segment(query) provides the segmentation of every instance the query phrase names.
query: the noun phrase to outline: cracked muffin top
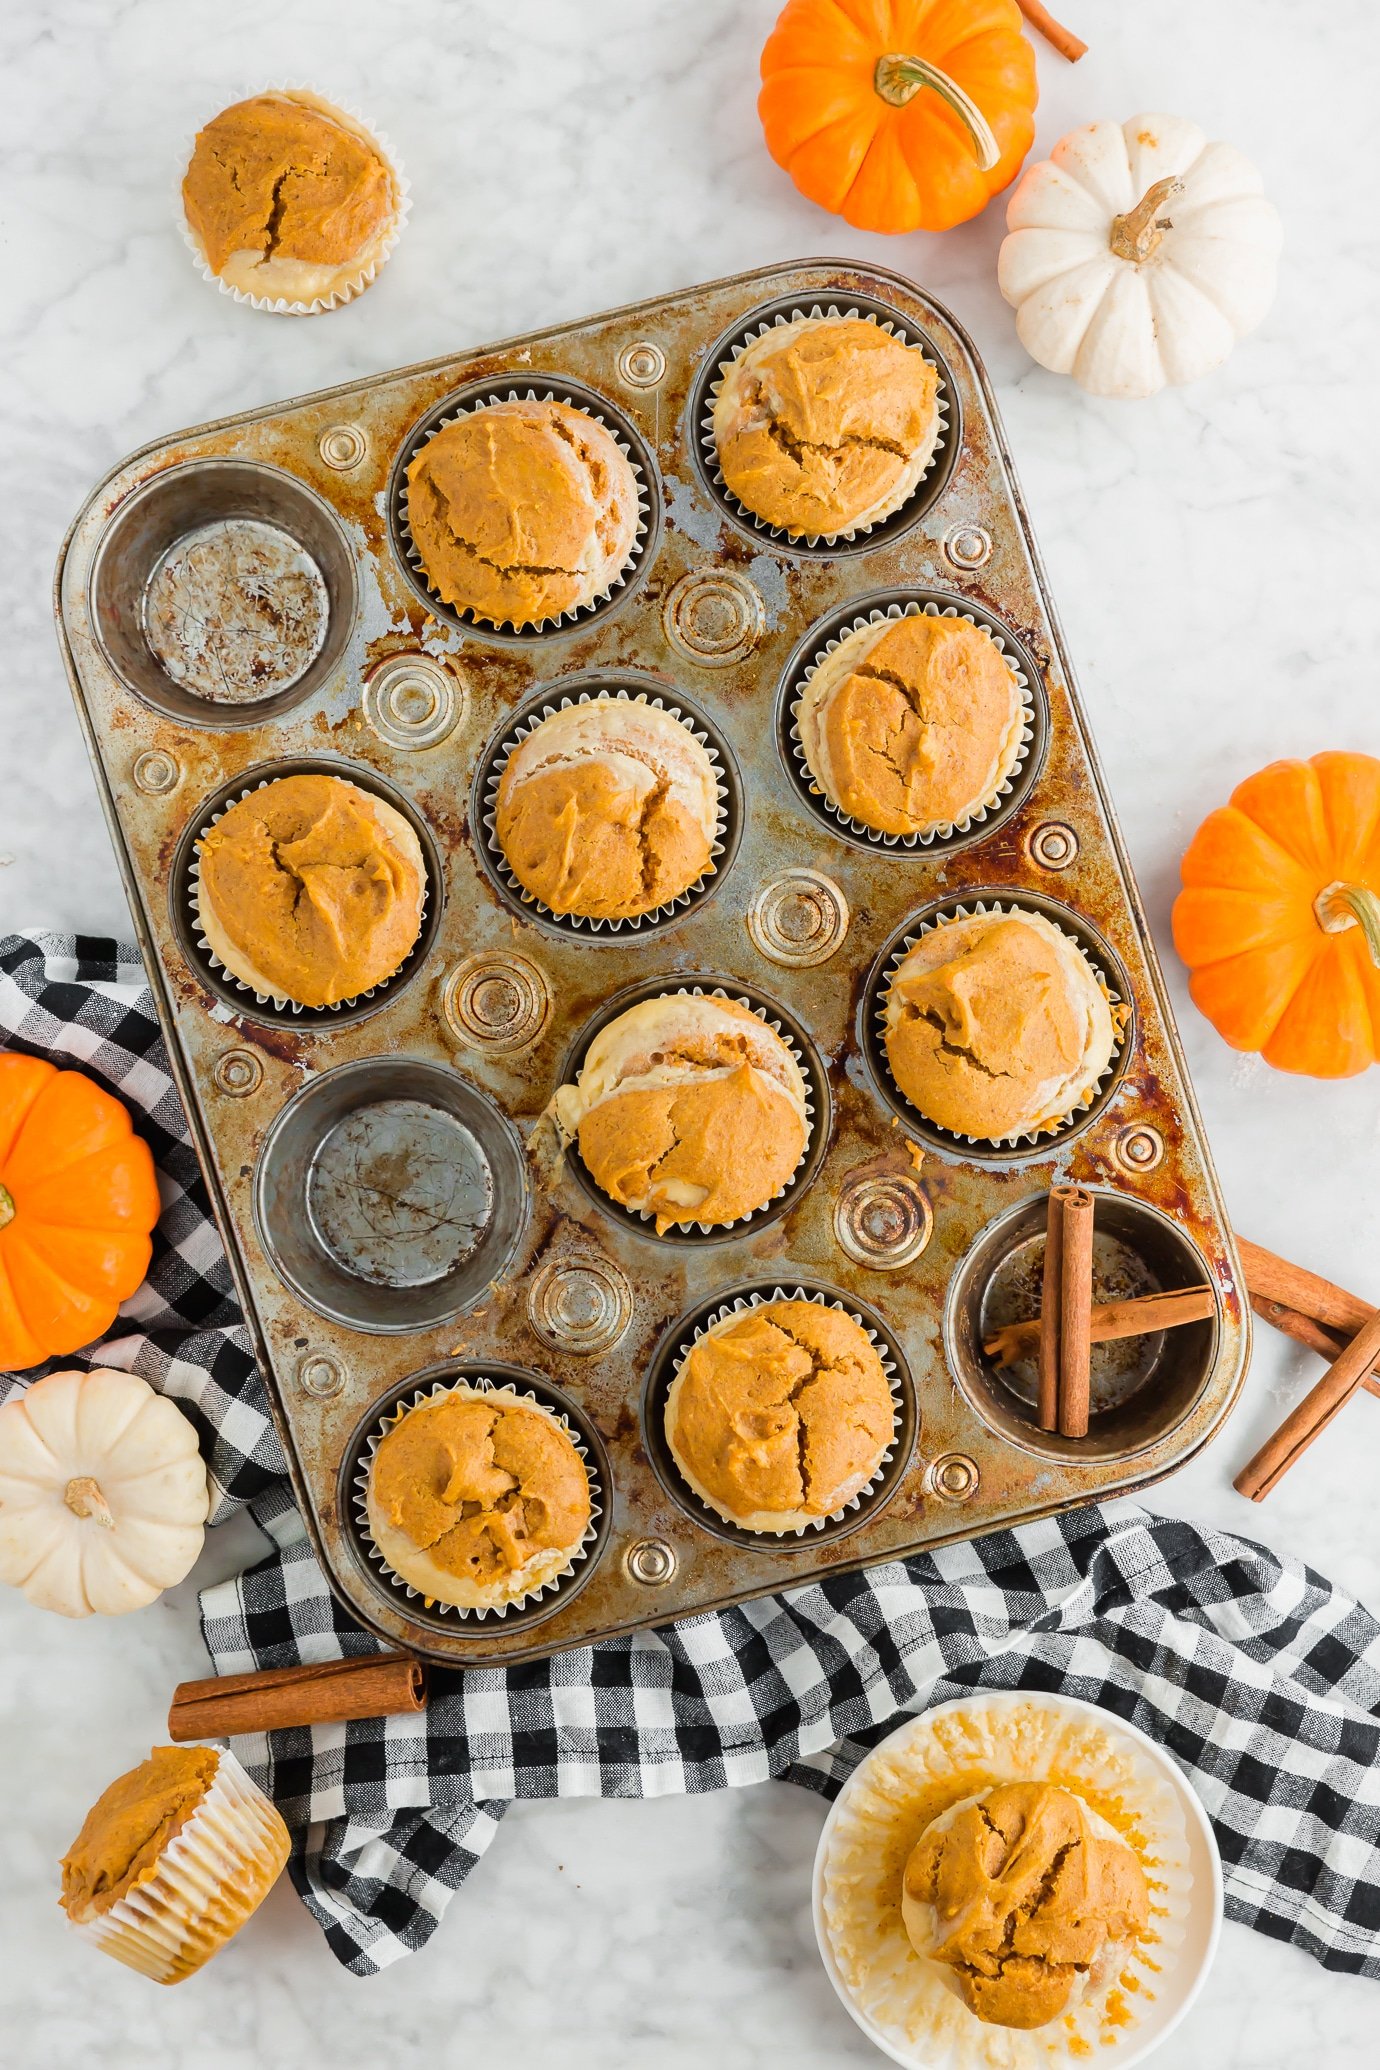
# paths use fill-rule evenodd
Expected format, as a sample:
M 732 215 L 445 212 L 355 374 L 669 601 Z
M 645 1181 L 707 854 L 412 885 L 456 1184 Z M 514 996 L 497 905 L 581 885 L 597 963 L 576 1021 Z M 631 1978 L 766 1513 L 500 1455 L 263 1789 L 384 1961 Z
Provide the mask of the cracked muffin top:
M 397 177 L 370 134 L 340 109 L 308 92 L 288 91 L 261 94 L 227 107 L 198 133 L 181 189 L 188 227 L 213 273 L 240 292 L 304 305 L 365 283 L 362 276 L 381 260 L 396 228 L 401 197 Z
M 710 758 L 688 727 L 664 710 L 644 701 L 605 697 L 552 712 L 520 743 L 504 769 L 497 796 L 494 833 L 522 888 L 556 913 L 596 918 L 633 918 L 672 900 L 712 869 L 711 850 L 717 826 L 717 786 Z
M 865 1330 L 850 1315 L 815 1302 L 784 1299 L 732 1314 L 718 1322 L 693 1345 L 669 1388 L 664 1421 L 668 1445 L 686 1482 L 715 1512 L 749 1530 L 778 1533 L 801 1529 L 839 1511 L 872 1479 L 895 1432 L 895 1406 L 879 1354 Z
M 896 836 L 929 834 L 957 823 L 994 799 L 1017 760 L 1024 730 L 1019 682 L 990 635 L 964 618 L 916 614 L 855 629 L 818 665 L 801 698 L 797 724 L 810 774 L 835 807 L 867 827 Z
M 952 1807 L 928 1826 L 909 1856 L 903 1876 L 902 1909 L 906 1931 L 917 1953 L 948 1966 L 969 2009 L 985 2022 L 1021 2029 L 1043 2026 L 1060 2015 L 1111 1944 L 1132 1942 L 1148 1928 L 1149 1904 L 1146 1878 L 1134 1851 L 1072 1792 L 1043 1781 L 1001 1783 Z
M 1116 1050 L 1117 1028 L 1106 993 L 1078 944 L 1038 913 L 991 913 L 946 921 L 920 936 L 898 967 L 885 995 L 884 1040 L 890 1069 L 901 1092 L 931 1121 L 958 1134 L 996 1141 L 1056 1125 L 1089 1097 Z
M 864 318 L 811 318 L 772 328 L 745 348 L 729 368 L 713 403 L 712 429 L 721 471 L 729 492 L 763 522 L 792 534 L 828 537 L 878 523 L 909 498 L 928 465 L 939 431 L 937 370 L 922 354 Z
M 559 1088 L 552 1105 L 563 1136 L 575 1142 L 594 1183 L 621 1205 L 654 1218 L 658 1234 L 675 1225 L 731 1223 L 773 1200 L 796 1170 L 808 1142 L 807 1090 L 801 1071 L 785 1042 L 758 1015 L 728 999 L 677 992 L 642 1002 L 617 1017 L 591 1043 L 576 1083 Z
M 382 1438 L 375 1452 L 368 1477 L 367 1509 L 374 1542 L 394 1571 L 429 1598 L 467 1607 L 493 1607 L 529 1593 L 566 1569 L 591 1520 L 589 1477 L 572 1440 L 553 1414 L 512 1390 L 478 1390 L 462 1384 L 407 1411 Z
M 147 1760 L 117 1779 L 99 1797 L 62 1860 L 61 1904 L 70 1917 L 81 1922 L 105 1913 L 122 1898 L 155 1875 L 164 1850 L 201 1805 L 215 1777 L 220 1758 L 218 1749 L 198 1746 L 154 1747 Z
M 394 975 L 419 934 L 426 879 L 422 850 L 411 825 L 392 805 L 344 779 L 315 773 L 280 778 L 258 788 L 231 806 L 198 843 L 197 914 L 208 947 L 227 971 L 257 992 L 313 1008 L 345 1001 Z
M 631 466 L 609 429 L 585 412 L 558 401 L 509 400 L 478 409 L 447 424 L 422 446 L 407 468 L 407 521 L 428 584 L 448 603 L 497 626 L 528 627 L 591 603 L 608 590 L 632 554 L 639 523 L 637 486 Z

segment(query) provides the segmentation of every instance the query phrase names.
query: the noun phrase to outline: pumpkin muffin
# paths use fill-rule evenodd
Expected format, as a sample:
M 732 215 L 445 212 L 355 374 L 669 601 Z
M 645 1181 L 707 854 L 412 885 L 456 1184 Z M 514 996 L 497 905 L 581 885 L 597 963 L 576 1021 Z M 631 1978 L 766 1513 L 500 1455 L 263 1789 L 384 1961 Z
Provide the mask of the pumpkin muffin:
M 827 538 L 875 525 L 902 506 L 927 470 L 939 434 L 938 375 L 934 364 L 878 324 L 859 318 L 801 317 L 770 329 L 746 347 L 728 368 L 712 405 L 712 432 L 725 487 L 746 509 L 767 524 L 792 535 Z
M 282 301 L 299 310 L 350 297 L 371 283 L 396 238 L 402 214 L 402 183 L 374 137 L 348 114 L 311 93 L 294 90 L 266 92 L 230 106 L 198 132 L 182 185 L 183 207 L 192 244 L 211 272 L 229 288 L 246 296 Z
M 943 922 L 919 937 L 890 979 L 884 1006 L 884 1044 L 892 1075 L 904 1096 L 935 1124 L 960 1135 L 997 1142 L 1054 1127 L 1088 1099 L 1116 1050 L 1117 1028 L 1105 990 L 1079 946 L 1039 913 L 994 911 Z
M 557 914 L 608 919 L 632 919 L 673 900 L 715 867 L 710 857 L 718 823 L 718 787 L 709 755 L 685 723 L 645 701 L 603 697 L 554 711 L 523 739 L 506 764 L 496 796 L 495 835 L 511 870 L 525 891 Z
M 111 1784 L 92 1808 L 62 1862 L 61 1903 L 72 1924 L 106 1953 L 162 1983 L 172 1983 L 192 1974 L 232 1936 L 261 1903 L 287 1860 L 290 1836 L 278 1812 L 253 1784 L 232 1754 L 213 1747 L 155 1747 L 146 1761 Z
M 843 1310 L 802 1299 L 781 1299 L 729 1314 L 695 1341 L 668 1390 L 665 1415 L 666 1438 L 676 1465 L 695 1494 L 720 1516 L 749 1530 L 776 1534 L 802 1530 L 840 1511 L 872 1480 L 895 1433 L 895 1406 L 880 1357 L 865 1329 Z
M 565 1138 L 574 1140 L 593 1181 L 618 1204 L 654 1219 L 658 1235 L 675 1225 L 728 1225 L 766 1205 L 782 1191 L 804 1156 L 809 1134 L 807 1088 L 799 1067 L 787 1044 L 755 1012 L 728 999 L 677 992 L 642 1002 L 617 1017 L 592 1041 L 576 1083 L 559 1088 L 553 1108 Z
M 902 1914 L 907 1935 L 918 1955 L 948 1967 L 965 2004 L 980 2020 L 1013 2029 L 1039 2028 L 1058 2018 L 1085 1989 L 1091 1971 L 1113 1961 L 1120 1970 L 1123 1949 L 1146 1933 L 1150 1899 L 1144 1870 L 1132 1849 L 1072 1791 L 1043 1781 L 1003 1782 L 962 1800 L 932 1821 L 909 1855 L 902 1882 Z
M 880 833 L 898 837 L 931 835 L 964 821 L 995 799 L 1020 756 L 1025 714 L 1018 679 L 991 637 L 967 619 L 922 613 L 858 627 L 818 664 L 801 697 L 796 724 L 808 768 L 819 789 L 841 813 Z
M 609 590 L 632 555 L 639 528 L 638 488 L 632 466 L 610 431 L 590 414 L 555 400 L 508 400 L 472 411 L 445 425 L 421 447 L 407 468 L 407 522 L 427 583 L 444 601 L 484 622 L 517 628 L 534 625 L 591 604 Z
M 512 1389 L 480 1390 L 462 1383 L 405 1411 L 377 1445 L 369 1470 L 366 1500 L 369 1528 L 378 1550 L 395 1573 L 429 1599 L 471 1609 L 494 1609 L 513 1603 L 543 1587 L 569 1568 L 588 1530 L 592 1512 L 588 1474 L 571 1438 L 553 1414 Z
M 425 864 L 416 832 L 391 804 L 345 779 L 311 772 L 267 782 L 231 806 L 198 841 L 197 919 L 210 951 L 231 975 L 260 994 L 311 1008 L 343 1002 L 386 981 L 401 967 L 419 934 L 426 889 Z

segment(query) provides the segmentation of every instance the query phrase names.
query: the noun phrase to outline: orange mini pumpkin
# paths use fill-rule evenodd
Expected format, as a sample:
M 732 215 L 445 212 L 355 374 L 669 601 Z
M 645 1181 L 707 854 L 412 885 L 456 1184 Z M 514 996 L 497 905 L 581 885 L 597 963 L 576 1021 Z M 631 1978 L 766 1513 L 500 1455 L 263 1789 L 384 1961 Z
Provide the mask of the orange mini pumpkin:
M 93 1342 L 109 1328 L 121 1302 L 137 1290 L 147 1273 L 160 1204 L 152 1156 L 120 1102 L 82 1074 L 19 1054 L 0 1054 L 0 1370 L 19 1370 Z
M 759 110 L 769 151 L 807 197 L 861 229 L 889 232 L 945 229 L 969 219 L 1013 179 L 1032 146 L 1037 90 L 1035 61 L 1015 0 L 789 0 L 762 53 Z
M 1172 912 L 1175 945 L 1190 970 L 1191 998 L 1233 1048 L 1261 1053 L 1276 1068 L 1323 1078 L 1354 1076 L 1380 1058 L 1380 760 L 1360 753 L 1329 752 L 1311 759 L 1276 761 L 1238 785 L 1227 805 L 1209 814 L 1182 859 L 1183 889 Z

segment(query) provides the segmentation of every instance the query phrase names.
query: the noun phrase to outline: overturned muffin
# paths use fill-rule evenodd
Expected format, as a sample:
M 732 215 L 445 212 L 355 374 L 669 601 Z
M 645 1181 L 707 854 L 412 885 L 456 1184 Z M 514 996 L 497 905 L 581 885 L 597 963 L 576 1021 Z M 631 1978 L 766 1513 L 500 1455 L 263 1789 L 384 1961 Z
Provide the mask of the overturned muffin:
M 231 806 L 198 842 L 197 919 L 211 953 L 231 975 L 260 994 L 316 1008 L 347 1000 L 389 979 L 405 960 L 419 934 L 426 884 L 425 864 L 417 835 L 396 807 L 345 779 L 308 772 L 261 785 Z
M 448 603 L 496 626 L 528 627 L 590 604 L 609 590 L 632 555 L 639 524 L 638 487 L 629 461 L 606 426 L 579 409 L 553 400 L 509 400 L 472 411 L 445 425 L 421 447 L 407 467 L 407 521 L 428 584 Z
M 884 1041 L 889 1067 L 900 1091 L 931 1122 L 959 1134 L 993 1142 L 1054 1127 L 1088 1099 L 1116 1051 L 1117 1027 L 1105 990 L 1081 949 L 1042 914 L 988 912 L 943 922 L 920 936 L 901 962 L 887 988 L 884 1010 Z
M 805 1080 L 787 1044 L 756 1013 L 728 999 L 685 993 L 663 995 L 630 1008 L 602 1030 L 591 1044 L 575 1084 L 561 1087 L 554 1100 L 556 1119 L 597 1185 L 620 1205 L 654 1218 L 658 1234 L 677 1224 L 729 1224 L 765 1205 L 782 1191 L 804 1155 L 808 1139 L 808 1104 Z
M 608 919 L 634 918 L 674 899 L 714 868 L 711 855 L 718 819 L 716 778 L 707 752 L 685 724 L 647 701 L 604 697 L 554 711 L 523 739 L 506 764 L 497 793 L 494 835 L 523 890 L 557 914 Z
M 991 637 L 967 619 L 921 613 L 857 628 L 814 670 L 801 697 L 797 725 L 809 772 L 834 807 L 869 828 L 894 836 L 928 835 L 964 820 L 995 799 L 1020 755 L 1024 716 L 1018 680 Z
M 224 110 L 198 132 L 181 188 L 191 238 L 213 274 L 241 294 L 284 301 L 299 308 L 353 294 L 369 284 L 396 236 L 402 200 L 400 182 L 375 139 L 345 112 L 307 91 L 261 93 Z
M 382 1438 L 374 1454 L 366 1486 L 369 1529 L 381 1555 L 398 1575 L 430 1599 L 470 1608 L 496 1608 L 531 1594 L 568 1569 L 591 1521 L 589 1475 L 568 1433 L 553 1414 L 512 1390 L 479 1390 L 462 1383 L 406 1411 Z
M 695 1494 L 719 1515 L 749 1530 L 778 1534 L 803 1529 L 841 1511 L 874 1478 L 895 1430 L 895 1407 L 880 1356 L 866 1331 L 847 1313 L 820 1303 L 786 1298 L 725 1316 L 694 1343 L 672 1382 L 665 1407 L 665 1435 L 676 1465 Z
M 828 537 L 874 525 L 897 510 L 911 495 L 929 464 L 940 430 L 937 369 L 919 353 L 876 324 L 860 318 L 801 317 L 767 331 L 745 348 L 728 368 L 712 406 L 713 438 L 725 487 L 754 515 L 789 534 Z
M 1063 2013 L 1097 1963 L 1146 1932 L 1150 1904 L 1144 1871 L 1132 1850 L 1072 1792 L 1041 1781 L 1000 1783 L 950 1808 L 927 1828 L 908 1857 L 903 1880 L 902 1910 L 906 1932 L 918 1954 L 950 1967 L 965 2004 L 983 2021 L 1023 2030 L 1043 2026 Z

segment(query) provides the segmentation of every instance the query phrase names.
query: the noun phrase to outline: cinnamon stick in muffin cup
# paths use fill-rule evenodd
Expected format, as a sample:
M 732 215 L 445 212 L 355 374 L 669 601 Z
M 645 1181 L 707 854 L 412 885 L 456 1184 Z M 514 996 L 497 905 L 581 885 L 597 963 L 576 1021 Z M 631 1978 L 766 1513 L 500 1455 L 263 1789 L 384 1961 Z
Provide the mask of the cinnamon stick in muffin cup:
M 1071 1439 L 1087 1436 L 1090 1412 L 1090 1389 L 1092 1258 L 1094 1223 L 1094 1199 L 1090 1192 L 1073 1186 L 1054 1189 L 1060 1203 L 1062 1230 L 1060 1309 L 1059 1433 Z
M 1059 1189 L 1051 1190 L 1048 1201 L 1038 1351 L 1038 1425 L 1043 1431 L 1056 1432 L 1059 1426 L 1059 1373 L 1061 1353 L 1061 1309 L 1063 1222 Z

